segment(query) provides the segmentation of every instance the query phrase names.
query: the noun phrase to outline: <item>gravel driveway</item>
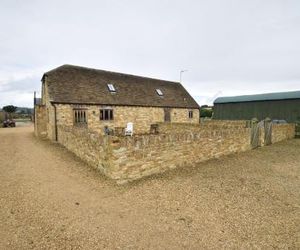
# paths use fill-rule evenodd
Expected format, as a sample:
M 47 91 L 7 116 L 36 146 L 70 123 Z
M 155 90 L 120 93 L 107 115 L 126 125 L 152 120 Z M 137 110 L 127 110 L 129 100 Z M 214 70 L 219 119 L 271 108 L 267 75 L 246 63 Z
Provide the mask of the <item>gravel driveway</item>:
M 32 126 L 0 130 L 0 249 L 204 249 L 220 249 L 224 248 L 247 249 L 259 248 L 264 249 L 278 248 L 285 249 L 300 249 L 300 140 L 292 140 L 251 151 L 200 164 L 195 168 L 188 168 L 176 170 L 124 186 L 118 186 L 87 166 L 59 145 L 45 141 L 34 139 Z

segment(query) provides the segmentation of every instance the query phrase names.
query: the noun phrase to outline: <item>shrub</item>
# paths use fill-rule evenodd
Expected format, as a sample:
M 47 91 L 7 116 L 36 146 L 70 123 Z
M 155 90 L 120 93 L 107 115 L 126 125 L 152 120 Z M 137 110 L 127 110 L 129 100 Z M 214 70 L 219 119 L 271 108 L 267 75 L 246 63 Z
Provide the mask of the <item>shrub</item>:
M 213 113 L 213 110 L 211 109 L 202 108 L 200 111 L 200 117 L 207 117 L 211 118 Z

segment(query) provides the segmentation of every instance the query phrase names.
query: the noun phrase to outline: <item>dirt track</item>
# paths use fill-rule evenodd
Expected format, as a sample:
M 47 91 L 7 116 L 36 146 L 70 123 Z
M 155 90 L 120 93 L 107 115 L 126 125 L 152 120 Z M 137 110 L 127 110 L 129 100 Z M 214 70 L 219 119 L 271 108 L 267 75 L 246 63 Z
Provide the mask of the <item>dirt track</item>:
M 190 168 L 177 170 L 125 186 L 117 186 L 84 164 L 57 144 L 38 140 L 34 138 L 31 127 L 0 129 L 0 191 L 0 249 L 165 249 L 236 248 L 240 249 L 265 248 L 300 248 L 300 140 L 294 140 L 200 164 L 197 168 Z

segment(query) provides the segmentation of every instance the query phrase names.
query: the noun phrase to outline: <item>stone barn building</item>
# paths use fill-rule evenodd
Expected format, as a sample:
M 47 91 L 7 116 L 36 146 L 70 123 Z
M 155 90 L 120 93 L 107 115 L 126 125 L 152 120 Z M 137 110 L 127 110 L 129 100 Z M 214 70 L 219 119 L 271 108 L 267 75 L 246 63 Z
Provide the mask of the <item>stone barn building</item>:
M 295 124 L 274 124 L 271 130 L 266 130 L 267 127 L 255 126 L 249 127 L 248 121 L 227 121 L 209 120 L 199 123 L 199 106 L 180 83 L 160 80 L 69 65 L 64 65 L 44 74 L 42 78 L 42 93 L 41 100 L 35 100 L 35 134 L 58 142 L 89 165 L 120 184 L 163 172 L 179 167 L 194 166 L 200 162 L 230 154 L 241 152 L 295 137 Z M 133 123 L 133 136 L 125 136 L 125 128 L 128 123 Z M 109 136 L 105 135 L 108 131 L 113 133 Z M 267 132 L 269 137 L 261 136 Z
M 268 117 L 274 120 L 285 120 L 290 123 L 300 121 L 300 91 L 294 91 L 292 92 L 270 93 L 266 94 L 250 95 L 227 97 L 221 97 L 217 98 L 214 102 L 214 113 L 213 118 L 219 120 L 251 120 L 252 118 L 256 118 L 262 120 Z
M 178 123 L 199 123 L 199 106 L 196 102 L 180 83 L 126 74 L 70 65 L 64 65 L 45 73 L 42 78 L 42 91 L 41 100 L 39 104 L 35 106 L 35 133 L 40 136 L 44 137 L 57 141 L 59 134 L 59 125 L 80 127 L 99 132 L 104 134 L 104 127 L 108 127 L 112 131 L 123 131 L 128 122 L 132 122 L 135 134 L 149 133 L 151 125 L 159 122 Z

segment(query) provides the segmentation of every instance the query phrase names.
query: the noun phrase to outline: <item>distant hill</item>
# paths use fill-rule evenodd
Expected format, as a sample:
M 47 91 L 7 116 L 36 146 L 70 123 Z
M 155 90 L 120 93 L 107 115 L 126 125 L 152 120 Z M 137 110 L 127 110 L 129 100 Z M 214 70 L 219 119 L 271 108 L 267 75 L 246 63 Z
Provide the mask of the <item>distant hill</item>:
M 16 111 L 17 114 L 33 114 L 33 108 L 22 107 L 18 107 Z

